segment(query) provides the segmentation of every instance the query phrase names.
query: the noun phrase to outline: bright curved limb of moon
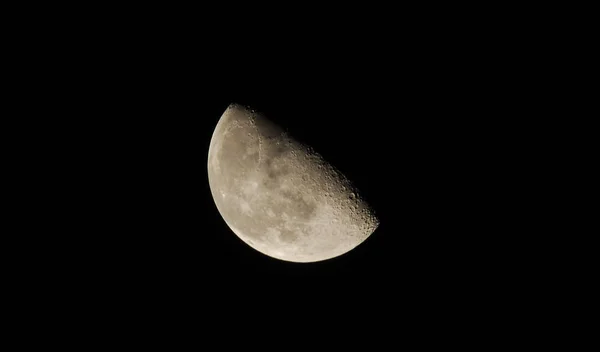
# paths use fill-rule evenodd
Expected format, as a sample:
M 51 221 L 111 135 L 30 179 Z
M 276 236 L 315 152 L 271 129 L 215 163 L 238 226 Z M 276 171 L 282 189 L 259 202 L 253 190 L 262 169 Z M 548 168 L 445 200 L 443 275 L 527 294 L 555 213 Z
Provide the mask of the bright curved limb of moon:
M 334 258 L 353 249 L 373 233 L 379 224 L 379 220 L 348 179 L 311 149 L 298 142 L 262 115 L 250 109 L 233 103 L 226 110 L 217 124 L 209 147 L 208 164 L 209 185 L 217 208 L 227 224 L 238 237 L 251 247 L 264 254 L 282 260 L 294 262 L 313 262 Z

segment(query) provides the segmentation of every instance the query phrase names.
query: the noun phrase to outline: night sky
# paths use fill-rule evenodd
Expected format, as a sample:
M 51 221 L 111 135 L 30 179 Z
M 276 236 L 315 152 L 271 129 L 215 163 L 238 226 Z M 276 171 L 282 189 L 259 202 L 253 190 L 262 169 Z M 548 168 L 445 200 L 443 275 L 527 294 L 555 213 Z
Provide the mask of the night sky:
M 498 292 L 515 268 L 516 234 L 508 231 L 502 220 L 510 210 L 489 199 L 503 192 L 503 184 L 496 181 L 501 170 L 493 164 L 493 149 L 484 147 L 490 125 L 482 122 L 478 112 L 484 99 L 475 87 L 456 86 L 454 91 L 440 91 L 436 82 L 444 80 L 425 64 L 413 62 L 401 66 L 410 68 L 408 73 L 391 63 L 380 69 L 373 63 L 362 68 L 354 65 L 329 68 L 316 65 L 304 73 L 259 65 L 242 74 L 228 66 L 216 70 L 205 68 L 191 78 L 178 71 L 171 77 L 152 82 L 137 96 L 144 113 L 126 121 L 123 138 L 135 135 L 124 152 L 118 150 L 118 172 L 109 178 L 117 191 L 102 246 L 112 259 L 107 266 L 118 282 L 137 288 L 158 285 L 169 295 L 181 294 L 188 299 L 201 292 L 219 301 L 222 290 L 233 296 L 240 290 L 249 295 L 281 290 L 287 294 L 277 296 L 277 300 L 303 297 L 309 302 L 322 300 L 316 292 L 354 292 L 350 297 L 362 296 L 392 304 L 405 299 L 423 302 L 460 299 L 475 300 L 485 296 L 480 292 Z M 250 105 L 289 130 L 292 135 L 313 147 L 354 182 L 375 210 L 382 224 L 369 238 L 353 250 L 339 257 L 317 263 L 289 263 L 265 256 L 246 245 L 230 230 L 215 206 L 208 183 L 207 166 L 208 148 L 215 126 L 227 106 L 233 102 Z M 507 247 L 511 248 L 511 255 L 504 257 Z
M 515 126 L 508 109 L 513 98 L 503 82 L 510 80 L 509 69 L 495 61 L 475 37 L 470 41 L 454 41 L 444 37 L 444 31 L 423 30 L 417 35 L 379 35 L 359 30 L 308 36 L 301 31 L 280 38 L 259 33 L 212 36 L 210 28 L 194 29 L 185 23 L 164 33 L 157 27 L 137 37 L 133 30 L 113 34 L 115 41 L 104 41 L 108 50 L 98 50 L 98 38 L 107 38 L 106 32 L 87 36 L 85 42 L 97 44 L 77 48 L 80 59 L 66 63 L 72 73 L 68 85 L 71 114 L 86 117 L 65 125 L 65 129 L 77 127 L 78 144 L 92 146 L 75 151 L 82 154 L 77 160 L 95 160 L 88 167 L 81 167 L 70 177 L 90 192 L 77 195 L 84 201 L 93 201 L 94 211 L 80 206 L 77 221 L 93 230 L 71 254 L 84 263 L 79 267 L 84 277 L 103 279 L 113 287 L 147 288 L 157 286 L 190 295 L 230 284 L 251 287 L 261 279 L 274 285 L 283 280 L 299 280 L 308 291 L 336 282 L 345 282 L 353 289 L 396 293 L 401 291 L 415 298 L 473 288 L 489 289 L 516 269 L 514 258 L 520 256 L 517 233 L 503 219 L 517 216 L 504 201 L 516 176 L 505 169 L 502 154 L 511 145 L 502 132 Z M 306 264 L 285 262 L 265 256 L 243 243 L 226 225 L 212 199 L 207 176 L 208 149 L 214 128 L 225 109 L 233 102 L 259 110 L 299 140 L 311 146 L 352 180 L 375 210 L 382 224 L 367 240 L 348 253 L 326 261 Z
M 507 35 L 508 22 L 503 18 L 485 28 L 491 14 L 468 15 L 465 9 L 457 9 L 469 22 L 428 3 L 418 16 L 412 10 L 347 4 L 326 9 L 274 8 L 257 9 L 266 19 L 250 16 L 237 4 L 223 3 L 226 8 L 217 11 L 155 8 L 109 9 L 106 16 L 97 8 L 64 21 L 42 14 L 52 24 L 34 29 L 30 40 L 19 41 L 33 53 L 22 53 L 25 70 L 14 69 L 24 90 L 31 90 L 17 111 L 27 136 L 44 142 L 31 148 L 33 157 L 22 159 L 36 168 L 24 177 L 35 194 L 21 199 L 40 210 L 40 217 L 27 215 L 23 225 L 40 224 L 42 230 L 21 229 L 24 253 L 15 263 L 31 270 L 19 279 L 33 284 L 31 301 L 58 310 L 46 316 L 52 326 L 65 305 L 88 319 L 105 314 L 101 331 L 121 323 L 125 334 L 137 320 L 152 325 L 182 325 L 200 336 L 195 343 L 204 346 L 205 325 L 218 330 L 219 347 L 231 341 L 247 343 L 236 334 L 250 326 L 262 331 L 251 336 L 253 341 L 269 345 L 270 332 L 259 324 L 263 319 L 287 329 L 286 321 L 302 321 L 301 327 L 276 334 L 292 345 L 308 336 L 328 336 L 351 343 L 367 327 L 391 320 L 393 343 L 402 343 L 397 322 L 429 334 L 427 323 L 439 323 L 445 331 L 469 308 L 473 316 L 466 319 L 485 330 L 477 315 L 489 318 L 536 300 L 535 294 L 523 299 L 540 274 L 553 275 L 534 254 L 539 253 L 542 234 L 534 221 L 526 221 L 536 209 L 534 201 L 541 192 L 533 192 L 540 179 L 527 173 L 546 148 L 529 137 L 541 134 L 538 122 L 523 122 L 537 113 L 533 85 L 541 77 L 550 81 L 552 67 L 536 76 L 530 73 L 539 63 L 525 54 L 537 36 Z M 214 128 L 227 107 L 234 102 L 254 108 L 310 146 L 349 178 L 376 212 L 381 224 L 366 241 L 342 256 L 316 263 L 292 263 L 271 258 L 249 247 L 230 230 L 218 211 L 209 188 L 207 169 L 208 150 Z M 337 321 L 355 327 L 340 334 L 329 331 Z M 529 143 L 534 147 L 524 153 L 522 145 Z
M 98 78 L 109 82 L 113 74 L 122 74 L 115 89 L 104 93 L 101 99 L 109 102 L 97 108 L 109 118 L 99 120 L 108 129 L 107 148 L 119 155 L 114 161 L 124 170 L 119 188 L 125 187 L 131 195 L 132 207 L 122 216 L 133 216 L 142 228 L 126 237 L 126 246 L 149 246 L 141 255 L 152 257 L 151 265 L 181 265 L 184 273 L 242 275 L 269 273 L 280 275 L 381 275 L 419 280 L 424 276 L 447 279 L 481 274 L 482 267 L 473 263 L 489 256 L 491 242 L 488 236 L 496 230 L 493 223 L 486 223 L 487 209 L 478 205 L 492 192 L 486 178 L 498 171 L 487 163 L 494 151 L 482 146 L 495 135 L 491 122 L 500 111 L 490 93 L 482 88 L 478 71 L 460 61 L 438 65 L 435 51 L 414 51 L 398 52 L 392 48 L 377 55 L 358 56 L 351 42 L 342 47 L 300 50 L 295 45 L 281 46 L 271 50 L 228 43 L 207 53 L 183 50 L 173 57 L 162 54 L 163 66 L 157 66 L 160 60 L 121 62 L 118 70 L 101 72 Z M 287 129 L 298 139 L 310 145 L 351 179 L 375 209 L 382 223 L 369 239 L 346 255 L 322 263 L 296 264 L 269 258 L 248 247 L 231 232 L 216 209 L 207 180 L 208 147 L 216 124 L 229 103 L 248 104 Z M 487 111 L 487 119 L 482 118 L 481 111 Z

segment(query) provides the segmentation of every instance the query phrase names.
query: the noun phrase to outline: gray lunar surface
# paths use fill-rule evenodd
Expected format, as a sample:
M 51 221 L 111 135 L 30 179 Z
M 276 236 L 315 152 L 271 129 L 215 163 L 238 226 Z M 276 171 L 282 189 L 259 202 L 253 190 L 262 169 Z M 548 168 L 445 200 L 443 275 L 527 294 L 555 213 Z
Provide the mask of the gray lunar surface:
M 279 127 L 262 115 L 244 106 L 232 104 L 226 110 L 217 124 L 210 143 L 208 159 L 208 173 L 210 189 L 218 210 L 227 224 L 238 237 L 252 248 L 268 256 L 291 262 L 316 262 L 336 257 L 353 249 L 371 235 L 379 225 L 379 220 L 348 179 L 310 148 L 296 141 Z

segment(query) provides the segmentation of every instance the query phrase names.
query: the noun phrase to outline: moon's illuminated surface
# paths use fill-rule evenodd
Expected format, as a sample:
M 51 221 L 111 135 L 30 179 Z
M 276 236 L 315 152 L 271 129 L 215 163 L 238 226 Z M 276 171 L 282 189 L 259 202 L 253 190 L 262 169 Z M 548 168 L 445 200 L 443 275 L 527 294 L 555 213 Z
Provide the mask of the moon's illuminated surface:
M 231 230 L 244 242 L 261 253 L 282 260 L 294 262 L 315 262 L 339 256 L 353 249 L 374 232 L 379 223 L 371 208 L 363 201 L 351 182 L 310 148 L 299 143 L 262 115 L 240 105 L 232 104 L 226 110 L 217 124 L 210 143 L 208 159 L 208 173 L 210 188 L 218 210 Z

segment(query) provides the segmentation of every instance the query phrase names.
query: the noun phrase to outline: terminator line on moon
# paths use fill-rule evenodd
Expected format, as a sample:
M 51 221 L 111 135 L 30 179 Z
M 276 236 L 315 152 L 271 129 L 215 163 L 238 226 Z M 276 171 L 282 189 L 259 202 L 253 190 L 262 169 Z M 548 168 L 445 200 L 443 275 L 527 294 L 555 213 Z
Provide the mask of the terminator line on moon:
M 380 223 L 370 207 L 360 196 L 349 180 L 310 148 L 298 142 L 261 114 L 241 105 L 232 104 L 226 110 L 217 124 L 210 143 L 208 159 L 208 175 L 210 188 L 217 208 L 226 223 L 237 236 L 252 248 L 264 254 L 281 260 L 295 262 L 315 262 L 337 257 L 353 249 L 371 235 Z

